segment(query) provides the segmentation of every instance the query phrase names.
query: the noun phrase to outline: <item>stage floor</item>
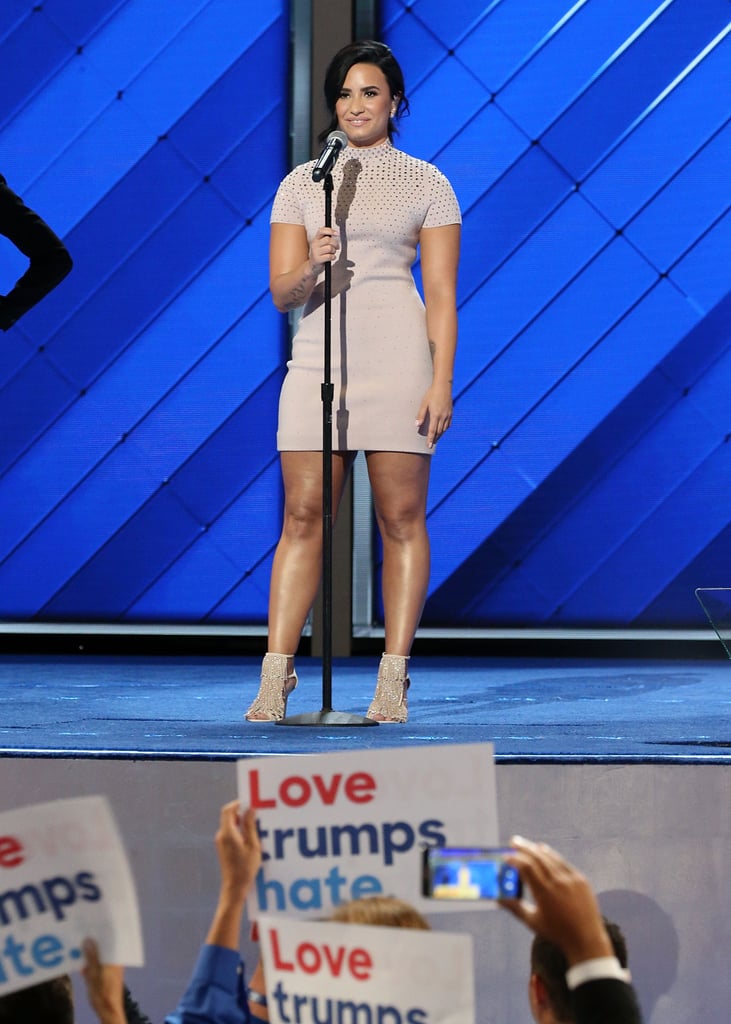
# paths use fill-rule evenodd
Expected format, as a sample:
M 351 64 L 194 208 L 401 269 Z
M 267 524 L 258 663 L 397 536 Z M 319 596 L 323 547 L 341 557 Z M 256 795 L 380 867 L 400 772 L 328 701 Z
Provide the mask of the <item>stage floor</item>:
M 104 657 L 88 654 L 60 656 L 6 656 L 0 660 L 2 796 L 3 809 L 75 796 L 106 794 L 129 850 L 143 916 L 147 967 L 127 971 L 128 984 L 152 1020 L 162 1020 L 181 996 L 216 899 L 218 874 L 212 840 L 221 805 L 237 795 L 237 758 L 344 750 L 369 750 L 413 744 L 487 742 L 494 744 L 501 841 L 517 833 L 550 842 L 591 877 L 604 912 L 621 923 L 628 941 L 633 975 L 647 1024 L 684 1024 L 689 1020 L 722 1018 L 731 1000 L 731 973 L 725 969 L 731 917 L 731 843 L 727 768 L 731 760 L 731 674 L 728 660 L 414 657 L 410 721 L 404 726 L 314 728 L 252 724 L 242 718 L 258 686 L 258 660 L 251 657 Z M 518 1024 L 526 1020 L 526 1004 L 513 994 L 524 991 L 530 934 L 506 914 L 443 913 L 434 926 L 472 935 L 475 947 L 477 1020 Z M 336 710 L 363 713 L 372 695 L 377 659 L 368 657 L 334 661 L 333 700 Z M 290 713 L 320 711 L 321 664 L 305 657 L 298 662 L 301 683 L 290 704 Z M 81 987 L 77 986 L 79 1024 L 93 1024 Z M 257 953 L 243 934 L 243 957 L 252 963 Z
M 0 756 L 229 760 L 243 757 L 431 743 L 493 742 L 498 763 L 731 763 L 731 667 L 727 660 L 689 660 L 423 657 L 413 659 L 409 723 L 371 727 L 280 726 L 245 722 L 243 715 L 257 688 L 259 661 L 249 657 L 175 657 L 15 656 L 0 659 Z M 348 658 L 333 662 L 333 707 L 338 711 L 364 714 L 372 695 L 377 661 L 372 658 Z M 298 659 L 299 685 L 287 708 L 290 715 L 322 709 L 322 669 L 319 660 Z

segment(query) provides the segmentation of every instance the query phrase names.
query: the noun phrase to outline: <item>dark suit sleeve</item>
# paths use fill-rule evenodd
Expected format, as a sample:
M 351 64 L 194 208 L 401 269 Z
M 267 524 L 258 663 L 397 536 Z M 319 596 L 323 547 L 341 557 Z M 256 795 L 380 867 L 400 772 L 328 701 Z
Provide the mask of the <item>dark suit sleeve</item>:
M 9 188 L 4 178 L 0 174 L 0 234 L 4 235 L 30 260 L 30 266 L 8 294 L 0 297 L 0 330 L 6 331 L 23 315 L 55 287 L 72 269 L 72 260 L 65 246 L 48 225 Z
M 608 978 L 584 982 L 571 993 L 575 1024 L 641 1024 L 642 1018 L 634 990 L 631 985 L 613 978 Z

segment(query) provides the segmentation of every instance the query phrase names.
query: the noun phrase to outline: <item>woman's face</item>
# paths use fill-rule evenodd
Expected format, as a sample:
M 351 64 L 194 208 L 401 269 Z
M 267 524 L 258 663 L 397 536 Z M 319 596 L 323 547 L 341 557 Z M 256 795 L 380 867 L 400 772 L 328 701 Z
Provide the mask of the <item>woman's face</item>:
M 387 79 L 381 70 L 376 65 L 362 63 L 351 66 L 346 76 L 336 106 L 336 113 L 339 127 L 347 135 L 350 146 L 361 147 L 370 147 L 380 144 L 388 138 L 389 117 L 395 112 L 396 101 L 391 95 Z

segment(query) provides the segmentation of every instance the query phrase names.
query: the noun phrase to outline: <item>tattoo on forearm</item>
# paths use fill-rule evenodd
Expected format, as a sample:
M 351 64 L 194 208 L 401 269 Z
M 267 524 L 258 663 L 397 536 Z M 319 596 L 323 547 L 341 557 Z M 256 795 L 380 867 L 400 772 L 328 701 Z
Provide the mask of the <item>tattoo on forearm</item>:
M 437 351 L 437 344 L 430 339 L 429 339 L 428 343 L 432 364 L 433 366 L 434 364 Z M 449 378 L 448 383 L 451 385 L 453 382 L 453 378 Z
M 309 288 L 310 280 L 305 278 L 291 290 L 289 297 L 284 305 L 284 309 L 288 311 L 295 309 L 304 304 L 310 294 L 311 288 Z

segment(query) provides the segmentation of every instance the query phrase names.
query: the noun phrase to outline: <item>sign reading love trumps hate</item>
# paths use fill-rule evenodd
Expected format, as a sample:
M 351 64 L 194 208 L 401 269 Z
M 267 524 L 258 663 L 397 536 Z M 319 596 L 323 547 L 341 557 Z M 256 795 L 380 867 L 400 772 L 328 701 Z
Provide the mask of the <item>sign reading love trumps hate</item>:
M 352 899 L 380 893 L 395 894 L 427 913 L 450 910 L 442 901 L 426 900 L 420 894 L 421 852 L 424 845 L 497 845 L 498 833 L 493 749 L 490 744 L 426 746 L 276 758 L 255 758 L 237 762 L 240 803 L 255 809 L 263 850 L 263 865 L 249 900 L 249 914 L 254 919 L 261 913 L 289 913 L 323 917 L 331 908 Z
M 81 943 L 88 935 L 98 942 L 102 961 L 137 966 L 143 963 L 142 939 L 135 888 L 125 851 L 107 800 L 99 795 L 46 803 L 0 813 L 0 996 L 80 968 L 82 964 Z
M 472 937 L 404 928 L 287 919 L 266 914 L 259 919 L 259 936 L 267 988 L 269 1016 L 272 1024 L 320 1024 L 324 1022 L 357 1021 L 362 1024 L 474 1024 L 474 995 Z

